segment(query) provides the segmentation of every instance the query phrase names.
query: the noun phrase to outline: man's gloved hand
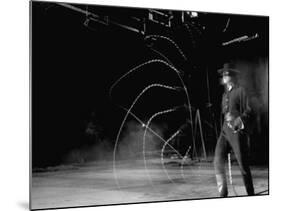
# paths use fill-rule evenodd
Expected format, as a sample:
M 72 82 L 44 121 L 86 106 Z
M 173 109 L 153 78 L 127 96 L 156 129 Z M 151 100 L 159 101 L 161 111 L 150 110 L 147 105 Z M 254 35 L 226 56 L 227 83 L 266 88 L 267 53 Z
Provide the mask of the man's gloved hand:
M 238 132 L 240 130 L 244 129 L 244 125 L 242 119 L 239 117 L 235 118 L 234 116 L 229 113 L 228 112 L 225 116 L 225 120 L 227 121 L 228 128 L 229 127 L 235 131 L 233 132 Z
M 244 125 L 240 117 L 237 117 L 233 122 L 233 129 L 236 131 L 238 131 L 244 128 Z

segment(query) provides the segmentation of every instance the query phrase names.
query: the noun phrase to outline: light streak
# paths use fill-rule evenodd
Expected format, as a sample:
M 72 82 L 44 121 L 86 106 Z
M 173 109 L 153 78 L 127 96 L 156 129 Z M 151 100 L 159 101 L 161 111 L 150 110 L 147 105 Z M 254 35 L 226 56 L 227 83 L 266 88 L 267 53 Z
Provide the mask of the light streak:
M 121 133 L 123 127 L 129 114 L 134 106 L 142 95 L 147 91 L 152 88 L 158 87 L 159 88 L 163 88 L 171 90 L 176 90 L 176 89 L 170 86 L 165 85 L 161 84 L 152 84 L 143 89 L 142 91 L 135 99 L 128 110 L 128 111 L 125 116 L 122 122 L 117 135 L 114 147 L 113 154 L 113 171 L 116 184 L 120 190 L 120 186 L 116 172 L 116 152 L 117 148 Z
M 145 153 L 145 145 L 147 130 L 147 129 L 146 127 L 143 135 L 143 159 L 144 163 L 145 171 L 152 186 L 153 186 L 153 183 L 147 168 L 147 165 Z M 173 112 L 177 109 L 169 109 L 167 110 L 163 110 L 165 111 L 158 112 L 151 116 L 151 117 L 148 121 L 146 125 L 148 128 L 153 119 L 161 115 L 162 115 Z M 169 176 L 168 177 L 170 180 Z

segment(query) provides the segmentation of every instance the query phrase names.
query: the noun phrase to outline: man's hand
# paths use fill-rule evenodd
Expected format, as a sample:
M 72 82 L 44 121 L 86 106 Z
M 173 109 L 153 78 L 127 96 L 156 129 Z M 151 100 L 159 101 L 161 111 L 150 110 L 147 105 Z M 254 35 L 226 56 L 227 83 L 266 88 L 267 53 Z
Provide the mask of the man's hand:
M 244 125 L 243 122 L 240 117 L 238 117 L 234 119 L 234 117 L 230 115 L 226 115 L 226 117 L 225 117 L 227 122 L 228 127 L 232 129 L 234 132 L 235 133 L 243 129 L 244 129 Z M 228 119 L 230 120 L 227 121 L 227 119 Z
M 239 117 L 237 117 L 234 121 L 233 126 L 235 131 L 240 131 L 238 130 L 244 129 L 244 125 L 242 119 Z

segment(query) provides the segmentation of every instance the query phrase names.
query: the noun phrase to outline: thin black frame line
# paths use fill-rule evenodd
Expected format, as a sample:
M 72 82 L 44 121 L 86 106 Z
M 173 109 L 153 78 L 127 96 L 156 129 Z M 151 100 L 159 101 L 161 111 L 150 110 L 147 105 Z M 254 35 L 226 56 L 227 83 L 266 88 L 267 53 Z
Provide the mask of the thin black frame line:
M 190 10 L 182 9 L 184 10 L 176 9 L 161 8 L 147 7 L 128 6 L 116 5 L 108 5 L 100 4 L 82 3 L 75 3 L 64 1 L 59 2 L 57 1 L 47 1 L 33 0 L 29 0 L 33 2 L 52 3 L 56 4 L 65 3 L 75 5 L 84 5 L 108 7 L 112 7 L 132 9 L 149 9 L 156 10 L 175 11 L 185 11 L 192 12 L 205 13 L 212 14 L 231 15 L 243 16 L 262 17 L 269 17 L 269 15 L 250 14 L 234 13 L 213 12 L 202 11 L 198 10 Z

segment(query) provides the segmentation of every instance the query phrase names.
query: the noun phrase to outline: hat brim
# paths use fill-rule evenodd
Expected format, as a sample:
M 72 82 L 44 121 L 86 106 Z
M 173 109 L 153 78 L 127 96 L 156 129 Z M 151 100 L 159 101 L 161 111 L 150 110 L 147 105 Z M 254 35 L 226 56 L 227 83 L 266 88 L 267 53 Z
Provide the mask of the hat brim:
M 241 72 L 236 69 L 230 68 L 221 68 L 220 70 L 219 68 L 217 72 L 221 75 L 222 75 L 227 72 L 228 72 L 228 75 L 235 75 Z

